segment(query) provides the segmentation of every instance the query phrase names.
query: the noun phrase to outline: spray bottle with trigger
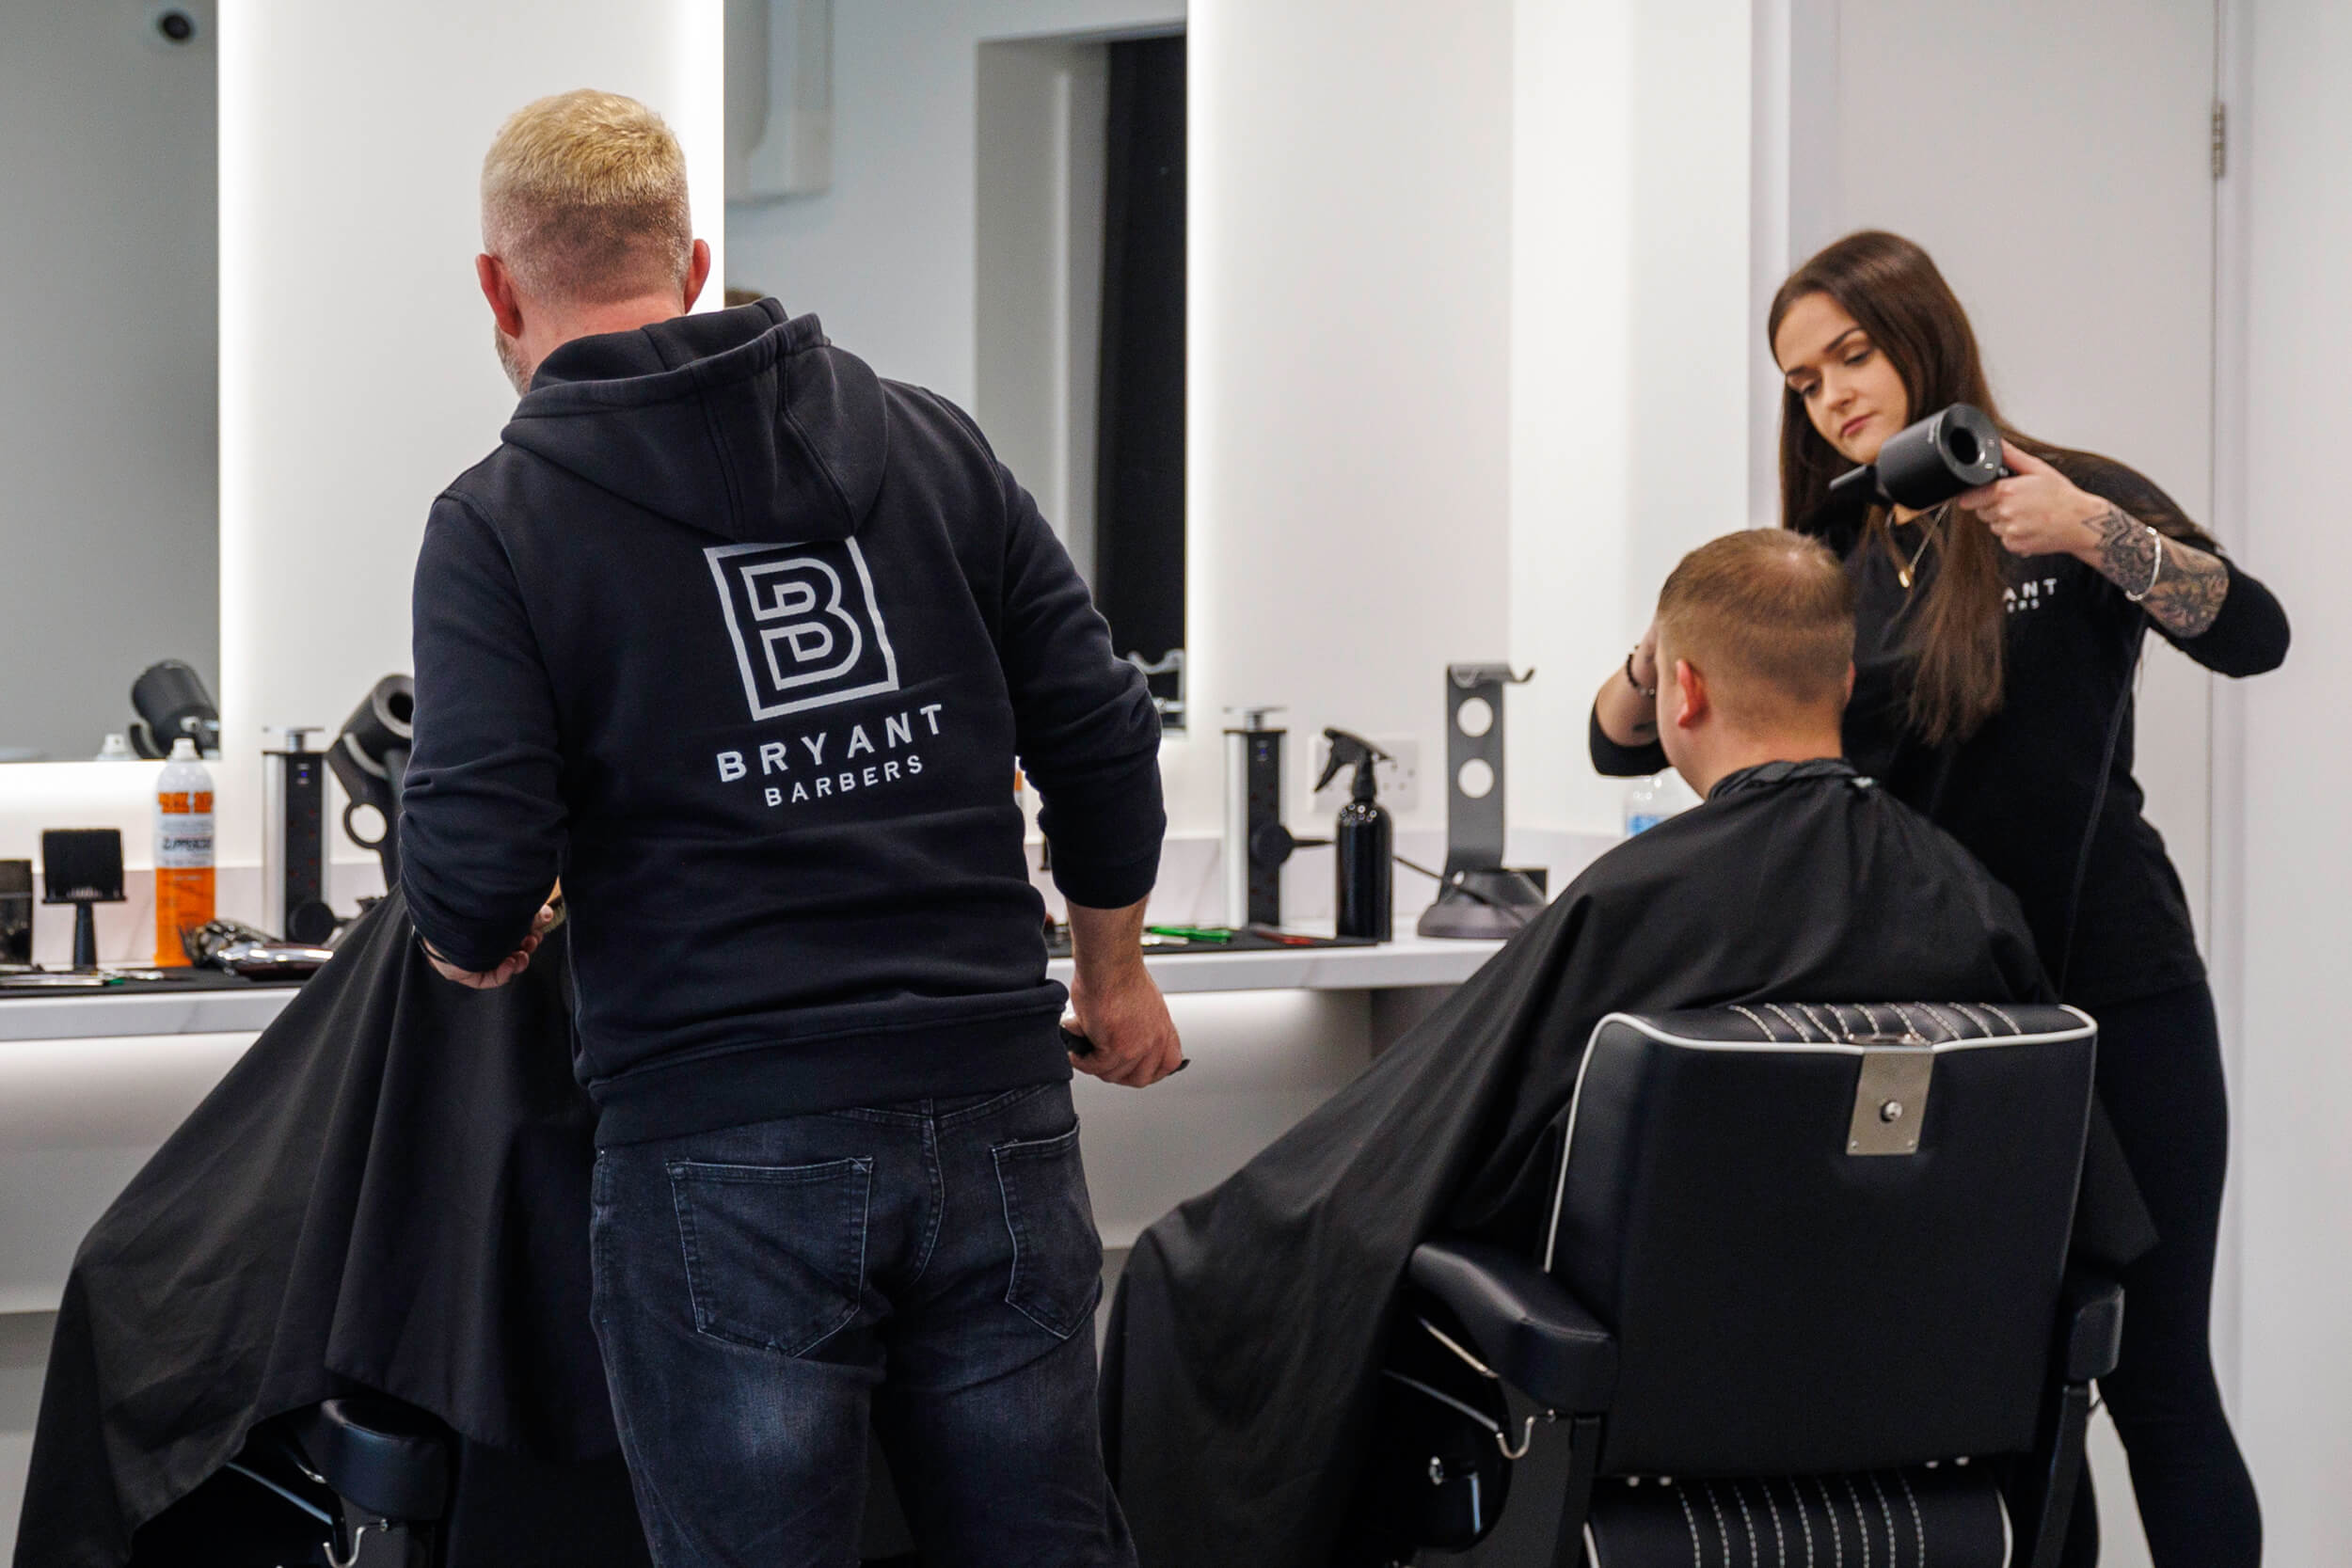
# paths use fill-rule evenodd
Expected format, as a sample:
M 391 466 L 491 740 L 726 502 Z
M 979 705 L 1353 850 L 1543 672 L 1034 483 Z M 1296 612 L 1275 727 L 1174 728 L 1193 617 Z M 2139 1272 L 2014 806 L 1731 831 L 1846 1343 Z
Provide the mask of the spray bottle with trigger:
M 1389 756 L 1359 736 L 1335 728 L 1326 728 L 1330 758 L 1316 788 L 1326 788 L 1343 767 L 1355 768 L 1351 800 L 1338 812 L 1335 831 L 1337 931 L 1342 937 L 1362 937 L 1385 942 L 1392 939 L 1392 823 L 1390 814 L 1376 802 L 1375 764 Z

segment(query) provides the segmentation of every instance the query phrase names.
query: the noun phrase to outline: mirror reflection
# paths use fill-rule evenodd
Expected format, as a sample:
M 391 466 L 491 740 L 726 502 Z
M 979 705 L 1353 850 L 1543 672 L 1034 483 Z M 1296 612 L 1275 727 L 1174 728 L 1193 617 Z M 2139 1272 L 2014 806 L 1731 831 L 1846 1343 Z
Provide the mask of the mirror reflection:
M 1185 53 L 1181 7 L 1156 28 L 1014 38 L 992 37 L 966 7 L 914 36 L 828 0 L 731 0 L 728 12 L 728 189 L 726 261 L 731 299 L 774 294 L 793 312 L 818 312 L 834 341 L 892 377 L 926 385 L 970 409 L 1000 457 L 1033 494 L 1094 592 L 1119 650 L 1146 669 L 1168 724 L 1184 724 L 1184 566 Z M 968 172 L 969 204 L 954 186 Z
M 132 727 L 134 680 L 160 660 L 183 659 L 208 689 L 217 684 L 217 537 L 215 58 L 211 6 L 106 2 L 0 8 L 0 270 L 18 303 L 0 367 L 0 467 L 9 478 L 0 507 L 0 580 L 9 585 L 0 628 L 0 761 L 87 760 Z

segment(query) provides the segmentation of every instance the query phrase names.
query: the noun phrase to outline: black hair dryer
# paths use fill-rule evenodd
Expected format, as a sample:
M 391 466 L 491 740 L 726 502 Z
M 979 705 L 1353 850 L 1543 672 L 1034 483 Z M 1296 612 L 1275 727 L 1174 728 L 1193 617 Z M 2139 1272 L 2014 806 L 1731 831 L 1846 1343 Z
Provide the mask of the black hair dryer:
M 216 705 L 198 673 L 183 660 L 168 659 L 151 666 L 136 678 L 131 689 L 131 703 L 139 717 L 130 725 L 130 738 L 139 756 L 150 759 L 167 759 L 176 739 L 192 738 L 200 756 L 218 758 L 220 752 L 220 721 Z
M 401 796 L 409 761 L 413 736 L 414 683 L 411 675 L 395 673 L 382 678 L 344 722 L 326 760 L 348 799 L 342 817 L 344 831 L 355 844 L 378 852 L 388 892 L 399 884 L 400 869 L 397 833 Z M 373 839 L 362 834 L 355 824 L 355 815 L 363 807 L 372 808 L 382 819 L 381 832 Z
M 1827 501 L 1834 506 L 1864 507 L 1872 502 L 1925 510 L 2011 473 L 2002 463 L 2003 447 L 1999 431 L 1990 417 L 1971 404 L 1954 404 L 1886 438 L 1873 463 L 1847 471 L 1830 483 Z

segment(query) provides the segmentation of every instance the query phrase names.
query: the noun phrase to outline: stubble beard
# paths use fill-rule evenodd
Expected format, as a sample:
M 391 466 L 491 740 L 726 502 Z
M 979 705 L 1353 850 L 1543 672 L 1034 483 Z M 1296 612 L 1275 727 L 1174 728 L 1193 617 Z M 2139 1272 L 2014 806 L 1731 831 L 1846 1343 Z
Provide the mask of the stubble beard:
M 535 368 L 524 358 L 518 341 L 493 325 L 494 348 L 501 369 L 518 397 L 528 392 Z

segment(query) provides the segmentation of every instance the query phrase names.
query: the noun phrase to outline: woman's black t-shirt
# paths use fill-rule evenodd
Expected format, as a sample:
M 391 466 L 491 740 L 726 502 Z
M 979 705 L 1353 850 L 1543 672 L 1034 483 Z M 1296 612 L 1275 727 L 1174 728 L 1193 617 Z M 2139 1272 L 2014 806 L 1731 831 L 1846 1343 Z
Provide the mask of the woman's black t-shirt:
M 1950 832 L 2018 895 L 2053 980 L 2062 977 L 2065 999 L 2090 1007 L 2151 995 L 2204 978 L 2183 889 L 2156 830 L 2143 818 L 2144 796 L 2133 774 L 2132 680 L 2149 618 L 2104 576 L 2069 555 L 2010 559 L 2004 706 L 1964 742 L 1931 747 L 1910 730 L 1913 613 L 1933 575 L 1938 551 L 1931 545 L 1907 591 L 1883 535 L 1865 529 L 1839 546 L 1857 590 L 1856 684 L 1843 724 L 1847 758 Z M 2283 660 L 2289 635 L 2284 612 L 2265 586 L 2232 564 L 2230 590 L 2215 625 L 2196 639 L 2158 632 L 2204 667 L 2233 676 L 2265 672 Z M 2139 518 L 2180 515 L 2177 507 L 2142 475 L 2107 461 L 2068 454 L 2058 464 L 2075 484 Z M 1663 749 L 1617 747 L 1593 721 L 1592 756 L 1601 773 L 1621 776 L 1662 770 Z M 2068 912 L 2087 826 L 2097 812 L 2068 955 Z M 2111 722 L 2122 723 L 2101 802 L 2100 767 Z M 1940 526 L 1982 526 L 1969 514 L 1952 514 Z M 1907 527 L 1896 532 L 1907 559 L 1917 536 Z

